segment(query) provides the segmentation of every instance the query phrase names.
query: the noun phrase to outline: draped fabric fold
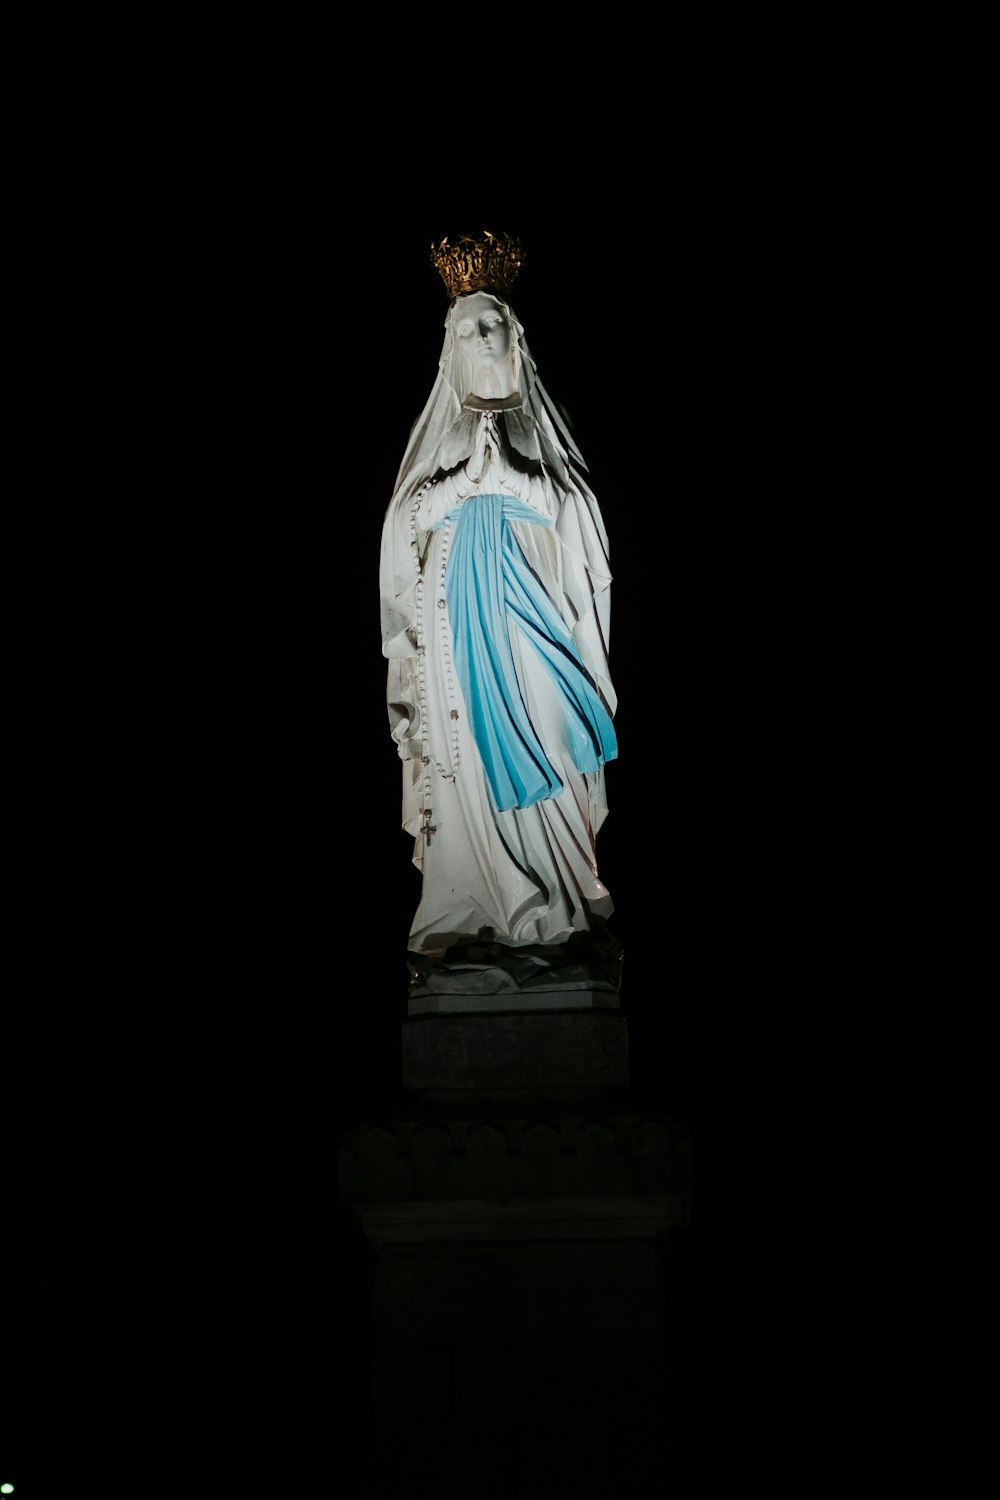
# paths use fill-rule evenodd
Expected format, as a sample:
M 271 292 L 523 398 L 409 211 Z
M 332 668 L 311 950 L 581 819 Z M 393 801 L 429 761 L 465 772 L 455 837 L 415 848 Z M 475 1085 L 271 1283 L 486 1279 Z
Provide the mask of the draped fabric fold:
M 528 505 L 510 496 L 482 493 L 452 510 L 444 520 L 456 526 L 450 552 L 446 591 L 454 639 L 455 662 L 490 793 L 497 809 L 522 808 L 559 793 L 564 785 L 543 746 L 525 706 L 511 646 L 510 629 L 516 629 L 543 661 L 562 709 L 568 751 L 578 772 L 592 772 L 618 754 L 614 726 L 585 670 L 567 627 L 529 566 L 509 521 L 515 520 L 547 526 L 549 521 Z

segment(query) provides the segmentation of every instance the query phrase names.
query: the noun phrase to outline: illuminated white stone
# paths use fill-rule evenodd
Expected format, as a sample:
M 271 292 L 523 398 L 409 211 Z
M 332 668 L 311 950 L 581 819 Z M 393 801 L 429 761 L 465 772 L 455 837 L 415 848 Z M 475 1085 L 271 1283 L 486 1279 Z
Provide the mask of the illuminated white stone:
M 612 914 L 612 899 L 597 873 L 595 839 L 607 812 L 603 762 L 583 771 L 552 666 L 522 629 L 504 628 L 516 679 L 516 694 L 556 776 L 556 790 L 527 805 L 499 809 L 484 775 L 483 741 L 474 730 L 456 656 L 456 631 L 445 596 L 461 508 L 478 498 L 500 495 L 511 501 L 509 526 L 522 574 L 559 619 L 598 713 L 608 725 L 617 705 L 608 664 L 611 577 L 607 531 L 578 446 L 540 381 L 520 323 L 508 302 L 482 291 L 456 298 L 448 310 L 438 374 L 426 405 L 413 427 L 383 524 L 380 570 L 383 651 L 388 660 L 389 725 L 403 763 L 403 826 L 413 838 L 413 861 L 422 873 L 422 892 L 409 935 L 409 952 L 433 957 L 489 929 L 493 942 L 509 949 L 562 944 Z

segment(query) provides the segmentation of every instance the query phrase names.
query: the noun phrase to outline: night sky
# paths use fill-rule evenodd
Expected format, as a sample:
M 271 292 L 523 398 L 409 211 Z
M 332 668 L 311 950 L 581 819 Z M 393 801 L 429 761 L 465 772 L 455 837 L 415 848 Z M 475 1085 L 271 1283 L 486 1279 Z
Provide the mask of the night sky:
M 22 382 L 38 422 L 17 643 L 29 692 L 17 721 L 30 978 L 24 1009 L 25 1223 L 48 1222 L 46 1261 L 16 1234 L 6 1288 L 26 1331 L 3 1423 L 20 1496 L 201 1494 L 318 1494 L 348 1461 L 364 1375 L 363 1266 L 335 1200 L 336 1131 L 397 1102 L 407 929 L 418 896 L 385 709 L 376 584 L 381 523 L 408 434 L 433 382 L 448 302 L 428 255 L 432 239 L 488 228 L 520 237 L 526 266 L 512 299 L 547 391 L 568 411 L 608 528 L 614 574 L 611 649 L 620 747 L 597 857 L 616 904 L 635 1096 L 693 1130 L 696 1212 L 684 1255 L 681 1474 L 719 1494 L 720 1432 L 745 1456 L 751 1494 L 787 1459 L 835 1450 L 851 1475 L 873 1433 L 885 1474 L 954 1476 L 976 1449 L 986 1110 L 982 948 L 996 880 L 986 823 L 991 578 L 981 506 L 963 471 L 975 408 L 959 404 L 951 334 L 975 309 L 976 251 L 963 240 L 978 168 L 975 49 L 948 49 L 921 7 L 885 7 L 878 25 L 845 23 L 835 8 L 741 9 L 536 51 L 341 35 L 328 17 L 283 23 L 264 5 L 231 23 L 74 19 L 42 29 L 24 54 L 14 271 L 28 318 Z

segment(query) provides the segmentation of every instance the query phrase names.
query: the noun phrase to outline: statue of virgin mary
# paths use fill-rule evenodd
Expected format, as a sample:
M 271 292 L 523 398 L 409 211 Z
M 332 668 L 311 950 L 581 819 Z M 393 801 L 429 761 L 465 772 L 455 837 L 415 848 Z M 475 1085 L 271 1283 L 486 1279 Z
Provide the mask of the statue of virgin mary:
M 390 730 L 403 764 L 402 818 L 421 877 L 421 894 L 406 944 L 412 985 L 444 989 L 617 987 L 622 950 L 607 928 L 613 902 L 598 873 L 594 842 L 607 813 L 604 766 L 616 757 L 615 698 L 608 659 L 611 572 L 606 528 L 579 449 L 539 378 L 521 325 L 507 297 L 522 260 L 516 241 L 489 234 L 434 246 L 431 255 L 450 296 L 437 375 L 423 411 L 414 423 L 383 523 L 380 568 L 381 619 Z

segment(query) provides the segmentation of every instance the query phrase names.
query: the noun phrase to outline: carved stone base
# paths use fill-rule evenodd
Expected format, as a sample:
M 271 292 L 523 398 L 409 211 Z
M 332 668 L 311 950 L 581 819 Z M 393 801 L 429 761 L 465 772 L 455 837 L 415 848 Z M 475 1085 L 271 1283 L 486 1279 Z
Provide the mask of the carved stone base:
M 502 1106 L 465 1112 L 443 1108 L 401 1113 L 357 1126 L 340 1141 L 340 1190 L 352 1219 L 372 1251 L 372 1493 L 411 1493 L 452 1500 L 474 1493 L 486 1497 L 658 1495 L 670 1462 L 665 1365 L 665 1280 L 669 1238 L 688 1224 L 690 1191 L 688 1133 L 660 1115 L 628 1110 L 547 1107 L 528 1112 Z
M 483 992 L 457 987 L 437 992 L 411 991 L 407 1001 L 407 1013 L 410 1018 L 427 1015 L 465 1014 L 530 1013 L 546 1011 L 565 1011 L 620 1010 L 620 996 L 614 988 L 600 983 L 590 984 L 566 983 L 503 994 L 495 991 Z
M 505 1097 L 535 1094 L 555 1098 L 588 1098 L 627 1086 L 627 1023 L 616 1009 L 595 1007 L 596 996 L 618 1003 L 614 992 L 585 992 L 590 1009 L 549 1009 L 556 996 L 551 992 L 537 997 L 539 1008 L 498 1011 L 493 997 L 494 1010 L 479 1014 L 471 1009 L 434 1014 L 413 1014 L 402 1026 L 403 1088 L 442 1102 L 457 1102 L 477 1096 Z

